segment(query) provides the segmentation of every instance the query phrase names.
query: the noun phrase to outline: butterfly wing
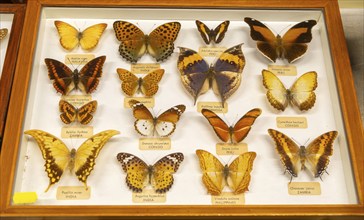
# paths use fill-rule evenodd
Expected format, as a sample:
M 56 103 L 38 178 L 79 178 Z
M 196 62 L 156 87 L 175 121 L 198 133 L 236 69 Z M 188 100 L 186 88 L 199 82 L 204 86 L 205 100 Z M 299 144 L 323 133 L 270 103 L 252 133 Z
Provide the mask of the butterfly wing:
M 244 191 L 248 191 L 248 187 L 250 182 L 251 176 L 250 174 L 253 168 L 253 163 L 256 157 L 256 153 L 254 152 L 247 152 L 238 156 L 229 166 L 229 176 L 228 181 L 229 185 L 234 193 L 235 194 L 240 194 L 246 192 Z
M 176 123 L 179 121 L 180 117 L 185 110 L 186 109 L 185 105 L 177 105 L 167 110 L 157 117 L 156 122 L 155 129 L 157 132 L 159 136 L 164 137 L 171 135 L 174 131 L 176 127 Z
M 209 194 L 214 195 L 220 195 L 225 185 L 224 178 L 224 167 L 223 165 L 215 156 L 208 152 L 203 150 L 196 150 L 196 155 L 198 156 L 201 170 L 202 170 L 203 174 L 202 180 Z
M 7 28 L 3 28 L 1 29 L 0 30 L 0 40 L 4 39 L 8 32 L 8 29 Z
M 257 108 L 254 108 L 246 113 L 244 116 L 242 116 L 234 126 L 232 134 L 232 140 L 233 140 L 237 143 L 241 142 L 247 136 L 251 129 L 251 127 L 257 118 L 258 117 L 259 117 L 261 113 L 261 109 Z
M 212 34 L 214 33 L 202 22 L 198 20 L 195 21 L 195 22 L 198 30 L 203 40 L 206 44 L 210 44 L 210 43 L 213 38 Z
M 147 50 L 150 55 L 155 58 L 157 62 L 162 61 L 166 59 L 173 53 L 174 49 L 174 42 L 176 39 L 180 30 L 181 26 L 182 25 L 178 22 L 170 22 L 159 26 L 150 33 L 148 39 L 149 39 L 147 47 Z
M 139 85 L 139 78 L 129 71 L 121 68 L 118 68 L 117 71 L 119 78 L 122 82 L 121 87 L 124 93 L 128 95 L 128 96 L 132 96 L 138 91 Z
M 235 46 L 228 49 L 222 53 L 215 63 L 213 67 L 214 73 L 214 78 L 212 86 L 213 91 L 221 97 L 222 104 L 239 88 L 241 80 L 241 75 L 245 65 L 245 59 L 243 53 L 241 49 L 242 44 L 240 44 Z
M 183 85 L 189 94 L 193 96 L 195 104 L 199 95 L 204 93 L 210 88 L 209 82 L 207 79 L 209 75 L 209 71 L 210 67 L 207 63 L 197 52 L 187 48 L 179 47 L 180 52 L 177 64 L 180 74 Z
M 273 62 L 275 62 L 278 57 L 277 50 L 277 46 L 278 44 L 276 36 L 273 33 L 268 27 L 259 21 L 255 19 L 249 17 L 245 17 L 244 20 L 250 27 L 250 35 L 254 41 L 257 41 L 257 47 L 260 52 L 266 57 Z
M 214 34 L 213 33 L 214 37 L 214 42 L 216 43 L 220 43 L 223 39 L 224 38 L 226 33 L 228 29 L 228 27 L 230 23 L 231 22 L 227 20 L 225 21 L 220 24 L 213 30 Z
M 71 25 L 67 23 L 62 21 L 56 20 L 54 23 L 56 27 L 60 37 L 60 43 L 64 49 L 65 48 L 67 50 L 71 50 L 75 48 L 79 43 L 79 31 Z
M 162 158 L 153 165 L 153 173 L 151 181 L 151 183 L 153 187 L 157 193 L 164 193 L 168 191 L 172 186 L 174 182 L 173 174 L 177 171 L 181 163 L 184 159 L 184 155 L 181 153 L 172 153 Z
M 83 49 L 88 50 L 94 48 L 98 43 L 100 38 L 107 26 L 107 24 L 105 23 L 100 23 L 91 26 L 87 28 L 81 33 L 81 37 L 79 42 L 81 46 Z
M 129 103 L 131 107 L 132 105 L 133 115 L 136 120 L 134 124 L 135 130 L 141 135 L 146 136 L 150 136 L 155 133 L 154 132 L 155 128 L 154 121 L 154 117 L 145 105 L 135 100 L 130 100 Z
M 115 21 L 113 25 L 114 30 L 116 35 L 116 38 L 120 41 L 119 52 L 122 57 L 130 62 L 135 63 L 136 63 L 139 58 L 144 55 L 147 49 L 146 46 L 146 41 L 145 34 L 135 25 L 131 23 L 124 21 Z
M 68 102 L 64 100 L 60 100 L 59 103 L 59 111 L 61 112 L 60 117 L 63 123 L 68 124 L 69 124 L 75 121 L 77 114 L 77 110 L 73 105 Z
M 36 140 L 41 151 L 43 157 L 45 161 L 45 170 L 49 178 L 49 185 L 45 191 L 46 193 L 51 186 L 59 181 L 63 173 L 67 167 L 69 163 L 71 158 L 69 149 L 67 147 L 61 140 L 54 136 L 44 131 L 40 130 L 28 130 L 23 133 L 33 136 L 32 137 Z
M 291 63 L 303 56 L 303 55 L 307 50 L 308 46 L 307 45 L 312 39 L 312 34 L 311 29 L 318 23 L 314 20 L 308 20 L 299 23 L 295 25 L 286 32 L 282 38 L 282 42 L 284 51 L 284 57 Z
M 114 130 L 106 130 L 92 136 L 85 141 L 80 146 L 77 150 L 75 158 L 74 167 L 75 173 L 79 180 L 79 181 L 83 182 L 87 190 L 87 179 L 93 169 L 95 165 L 95 161 L 101 150 L 108 140 L 115 135 L 119 134 L 121 132 Z
M 78 109 L 77 119 L 80 123 L 84 125 L 89 124 L 92 119 L 93 119 L 93 115 L 92 114 L 96 111 L 97 107 L 97 102 L 98 101 L 95 100 L 91 101 L 82 106 Z
M 127 175 L 126 178 L 126 182 L 129 188 L 134 192 L 142 192 L 143 188 L 148 184 L 148 174 L 149 176 L 148 166 L 144 161 L 137 157 L 131 154 L 127 153 L 118 153 L 117 156 L 118 161 L 120 162 L 124 171 Z
M 303 110 L 307 110 L 313 107 L 316 99 L 316 95 L 315 95 L 314 91 L 317 87 L 318 83 L 317 82 L 317 73 L 313 71 L 304 74 L 297 79 L 290 89 L 292 103 L 298 107 L 301 111 Z
M 164 74 L 164 69 L 158 69 L 149 73 L 142 79 L 141 88 L 142 93 L 146 95 L 145 96 L 149 97 L 153 96 L 157 92 L 159 88 L 158 84 L 162 78 Z
M 326 169 L 329 163 L 329 158 L 333 153 L 333 143 L 339 132 L 335 131 L 331 131 L 321 135 L 311 142 L 306 149 L 306 158 L 308 162 L 310 170 L 314 175 L 317 179 L 317 177 L 321 177 L 323 173 Z
M 222 141 L 227 142 L 230 140 L 231 134 L 231 130 L 227 124 L 216 114 L 212 111 L 208 109 L 202 109 L 201 112 L 203 115 L 208 121 L 214 130 L 216 134 Z
M 279 110 L 284 111 L 287 106 L 288 106 L 289 100 L 287 97 L 287 90 L 283 84 L 276 75 L 271 72 L 267 70 L 262 70 L 263 80 L 263 84 L 268 91 L 267 91 L 266 95 L 268 100 L 273 107 Z
M 274 141 L 276 146 L 277 153 L 280 155 L 280 159 L 286 170 L 287 171 L 289 172 L 291 176 L 296 177 L 299 171 L 298 165 L 301 159 L 299 153 L 300 149 L 299 148 L 289 137 L 282 133 L 276 130 L 272 129 L 268 129 L 268 132 L 271 137 Z
M 62 95 L 66 95 L 75 88 L 75 85 L 73 77 L 74 74 L 73 71 L 64 64 L 63 63 L 53 59 L 47 58 L 46 57 L 45 61 L 48 71 L 48 75 L 51 80 L 53 80 L 53 85 L 57 92 L 60 92 Z
M 79 74 L 80 78 L 80 83 L 78 83 L 78 88 L 85 93 L 89 94 L 96 90 L 97 87 L 99 83 L 99 79 L 102 75 L 102 70 L 104 63 L 106 59 L 106 56 L 99 56 L 88 62 L 81 70 Z

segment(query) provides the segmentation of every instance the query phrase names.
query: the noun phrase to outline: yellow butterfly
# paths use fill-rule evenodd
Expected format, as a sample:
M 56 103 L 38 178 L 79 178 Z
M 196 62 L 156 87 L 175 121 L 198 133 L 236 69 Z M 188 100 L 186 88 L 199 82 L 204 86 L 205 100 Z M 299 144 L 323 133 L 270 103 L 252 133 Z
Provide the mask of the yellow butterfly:
M 87 191 L 87 179 L 95 165 L 95 161 L 100 151 L 109 139 L 113 136 L 120 133 L 119 131 L 113 130 L 106 130 L 94 135 L 81 144 L 79 148 L 70 150 L 67 147 L 61 140 L 51 134 L 41 130 L 26 130 L 24 133 L 32 136 L 37 142 L 45 162 L 45 171 L 47 172 L 49 179 L 49 184 L 45 191 L 46 193 L 51 186 L 59 181 L 64 171 L 68 168 L 72 173 L 73 169 L 80 182 L 81 180 L 84 184 Z
M 0 40 L 4 39 L 8 32 L 8 29 L 7 28 L 3 28 L 1 29 L 0 30 Z
M 105 23 L 101 23 L 93 25 L 85 29 L 84 31 L 80 32 L 75 28 L 69 24 L 65 22 L 56 20 L 54 23 L 60 36 L 60 42 L 63 48 L 67 50 L 71 50 L 75 48 L 76 46 L 81 45 L 82 49 L 89 50 L 95 47 L 98 43 L 100 38 L 107 26 L 107 24 Z
M 149 73 L 143 78 L 139 78 L 132 73 L 127 70 L 118 67 L 117 72 L 122 83 L 121 87 L 125 94 L 129 96 L 133 96 L 135 93 L 139 91 L 148 97 L 152 96 L 157 92 L 159 88 L 158 84 L 162 78 L 164 73 L 164 69 L 158 69 L 153 71 Z
M 96 100 L 92 101 L 89 102 L 79 108 L 74 107 L 73 105 L 68 102 L 64 100 L 60 100 L 59 105 L 59 109 L 61 113 L 60 117 L 64 124 L 69 124 L 77 120 L 78 121 L 82 124 L 84 125 L 90 123 L 90 122 L 93 118 L 92 112 L 93 113 L 96 111 L 97 107 L 97 102 Z
M 145 187 L 149 184 L 151 184 L 157 193 L 164 193 L 168 191 L 172 186 L 174 181 L 173 175 L 178 169 L 180 164 L 184 159 L 184 155 L 181 153 L 173 153 L 166 156 L 157 161 L 154 165 L 148 165 L 142 160 L 134 155 L 127 153 L 119 153 L 117 156 L 118 161 L 122 164 L 122 168 L 127 174 L 126 178 L 126 182 L 128 186 L 132 191 L 137 192 L 142 192 Z
M 299 77 L 291 87 L 287 89 L 275 74 L 267 70 L 262 70 L 263 80 L 263 84 L 268 90 L 266 94 L 268 100 L 273 107 L 279 110 L 284 111 L 288 104 L 289 103 L 297 106 L 301 111 L 310 109 L 314 106 L 316 98 L 314 91 L 317 87 L 317 73 L 313 71 L 306 73 Z
M 327 132 L 319 136 L 310 143 L 307 147 L 303 146 L 299 146 L 286 135 L 278 131 L 273 129 L 269 129 L 268 132 L 271 137 L 274 141 L 276 145 L 276 149 L 286 170 L 291 176 L 291 181 L 293 177 L 297 177 L 299 171 L 303 170 L 307 167 L 313 174 L 315 178 L 321 177 L 326 170 L 329 163 L 329 158 L 333 153 L 333 143 L 338 134 L 338 131 L 333 131 Z
M 247 152 L 240 155 L 229 165 L 224 165 L 212 154 L 204 150 L 196 150 L 196 153 L 199 159 L 201 169 L 203 173 L 202 181 L 207 189 L 208 193 L 212 195 L 220 195 L 225 185 L 227 185 L 230 187 L 234 194 L 239 194 L 243 193 L 248 190 L 249 183 L 251 178 L 250 174 L 253 168 L 253 163 L 256 157 L 256 152 Z

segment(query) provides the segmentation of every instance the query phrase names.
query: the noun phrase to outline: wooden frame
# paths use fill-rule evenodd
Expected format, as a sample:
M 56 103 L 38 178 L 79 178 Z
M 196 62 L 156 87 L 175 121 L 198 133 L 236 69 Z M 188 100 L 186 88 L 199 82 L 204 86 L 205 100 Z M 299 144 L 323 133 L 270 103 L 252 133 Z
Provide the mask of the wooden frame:
M 363 182 L 364 175 L 363 142 L 363 129 L 350 68 L 350 63 L 345 42 L 339 10 L 337 2 L 329 0 L 289 1 L 231 1 L 227 2 L 218 0 L 214 1 L 174 1 L 162 0 L 157 3 L 148 1 L 121 1 L 117 3 L 111 0 L 97 1 L 88 1 L 84 3 L 67 0 L 29 0 L 27 4 L 24 33 L 22 37 L 12 92 L 12 97 L 10 101 L 8 119 L 6 124 L 3 142 L 3 150 L 1 156 L 1 173 L 2 177 L 1 190 L 1 214 L 5 216 L 40 216 L 70 216 L 74 215 L 82 216 L 166 216 L 278 216 L 363 216 L 364 205 Z M 185 205 L 147 206 L 67 206 L 32 206 L 12 205 L 11 203 L 14 179 L 22 130 L 29 83 L 35 50 L 41 10 L 46 6 L 63 7 L 67 6 L 78 7 L 116 7 L 189 8 L 248 9 L 321 9 L 325 17 L 327 30 L 338 90 L 343 118 L 351 159 L 352 170 L 355 178 L 356 192 L 358 204 L 352 205 L 249 205 L 241 207 L 231 206 L 189 206 Z
M 25 12 L 25 6 L 16 4 L 14 5 L 8 4 L 0 5 L 0 12 L 14 14 L 12 26 L 12 30 L 9 37 L 9 41 L 4 62 L 3 70 L 1 75 L 0 86 L 0 147 L 1 145 L 2 137 L 4 129 L 8 107 L 10 95 L 15 69 L 20 41 Z

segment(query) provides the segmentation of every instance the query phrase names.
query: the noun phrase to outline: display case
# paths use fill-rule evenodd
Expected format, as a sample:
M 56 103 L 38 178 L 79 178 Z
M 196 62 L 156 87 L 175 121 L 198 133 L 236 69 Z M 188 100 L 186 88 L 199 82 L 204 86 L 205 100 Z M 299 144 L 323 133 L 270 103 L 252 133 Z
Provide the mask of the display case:
M 6 117 L 10 95 L 13 78 L 15 70 L 16 60 L 18 49 L 19 48 L 22 26 L 24 18 L 25 10 L 25 6 L 17 4 L 12 5 L 8 4 L 0 4 L 0 27 L 1 31 L 0 52 L 0 147 L 1 145 L 2 137 L 5 124 Z
M 147 1 L 88 1 L 84 3 L 71 1 L 28 0 L 25 22 L 5 131 L 1 159 L 1 207 L 2 215 L 101 216 L 324 216 L 363 216 L 363 131 L 337 2 L 328 0 L 316 1 L 161 1 L 154 3 Z M 277 59 L 275 63 L 259 53 L 251 28 L 266 38 L 273 52 L 279 51 L 277 33 L 282 36 L 285 59 Z M 209 182 L 219 182 L 226 172 L 227 167 L 249 183 L 240 191 L 232 186 L 223 188 L 221 195 L 214 195 Z M 195 87 L 194 76 L 188 76 L 190 69 L 202 71 L 206 78 L 218 84 L 218 96 L 211 90 L 193 97 Z M 309 48 L 297 55 L 295 62 L 289 59 L 293 35 L 313 36 L 308 42 L 293 42 Z M 294 98 L 284 111 L 275 109 L 267 99 L 279 92 L 279 97 Z M 309 169 L 303 170 L 296 176 L 292 170 L 300 170 L 293 162 L 301 161 L 314 151 L 317 159 L 307 159 L 314 166 L 312 175 Z M 91 50 L 87 50 L 87 28 L 98 23 L 99 35 Z M 218 36 L 225 35 L 220 43 L 211 33 L 208 37 L 216 41 L 208 45 L 201 36 L 208 28 L 216 30 Z M 153 72 L 153 79 L 136 80 L 132 76 L 136 68 Z M 300 101 L 307 98 L 307 93 L 315 97 L 309 108 L 301 107 Z M 152 96 L 142 100 L 143 94 L 126 95 L 139 84 L 143 93 Z M 300 145 L 309 145 L 303 153 L 295 155 L 289 150 Z M 280 81 L 291 91 L 267 87 L 271 79 L 276 86 Z M 244 124 L 244 135 L 237 126 L 248 111 L 246 118 L 255 118 Z M 97 100 L 97 107 L 74 107 L 83 105 L 84 100 Z M 263 80 L 265 68 L 279 76 Z M 63 160 L 75 164 L 75 171 L 69 173 Z M 300 77 L 305 73 L 314 71 L 317 75 L 306 80 Z M 63 32 L 74 34 L 75 48 Z M 228 65 L 239 67 L 224 70 L 222 65 L 228 59 Z M 281 134 L 273 135 L 271 128 L 287 135 L 284 141 Z M 72 78 L 70 85 L 66 78 L 79 72 L 79 78 Z M 232 142 L 241 142 L 232 144 L 222 142 L 224 134 Z M 81 115 L 84 110 L 93 116 L 90 124 L 86 115 Z M 229 84 L 221 88 L 225 81 L 218 77 L 228 77 Z M 234 172 L 234 165 L 222 166 L 235 163 L 242 169 Z M 228 31 L 220 24 L 229 20 Z M 255 152 L 247 159 L 243 152 Z M 72 83 L 79 85 L 80 91 L 71 87 Z M 164 73 L 155 72 L 153 68 L 164 69 Z M 196 20 L 202 21 L 206 26 L 196 24 Z M 282 139 L 276 143 L 270 136 Z M 60 99 L 71 102 L 69 107 Z M 240 177 L 229 176 L 236 182 Z M 266 87 L 273 92 L 269 97 Z M 206 177 L 202 180 L 204 165 Z M 143 44 L 148 45 L 144 54 Z M 162 41 L 157 34 L 165 36 Z M 211 114 L 203 108 L 213 110 Z M 76 118 L 76 122 L 65 125 Z M 74 152 L 70 148 L 81 149 Z M 142 36 L 134 39 L 133 35 Z

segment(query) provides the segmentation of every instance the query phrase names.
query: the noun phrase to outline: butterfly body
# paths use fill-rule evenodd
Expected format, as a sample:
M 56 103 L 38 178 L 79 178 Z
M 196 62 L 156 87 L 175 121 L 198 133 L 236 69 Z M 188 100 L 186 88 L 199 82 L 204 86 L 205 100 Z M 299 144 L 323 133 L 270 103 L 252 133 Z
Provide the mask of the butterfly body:
M 212 42 L 219 43 L 222 41 L 224 37 L 226 32 L 227 32 L 230 21 L 227 20 L 218 25 L 215 29 L 210 29 L 202 22 L 198 20 L 196 20 L 196 24 L 197 28 L 200 33 L 202 38 L 206 44 L 210 44 Z
M 166 59 L 173 53 L 174 49 L 174 42 L 176 39 L 180 30 L 181 26 L 180 22 L 171 22 L 161 25 L 156 28 L 148 35 L 144 34 L 142 30 L 135 25 L 129 22 L 125 21 L 115 21 L 113 25 L 116 37 L 120 41 L 119 52 L 122 57 L 128 61 L 135 63 L 147 52 L 159 62 Z
M 104 63 L 106 59 L 106 56 L 101 56 L 95 58 L 87 63 L 79 72 L 77 69 L 73 71 L 63 63 L 54 59 L 46 58 L 45 61 L 48 71 L 48 75 L 51 80 L 53 80 L 53 85 L 57 92 L 59 92 L 63 95 L 67 95 L 73 90 L 80 90 L 84 93 L 91 93 L 96 90 L 99 83 L 99 79 L 102 75 L 102 68 Z
M 248 190 L 248 188 L 250 181 L 250 174 L 252 170 L 254 161 L 256 157 L 256 152 L 247 152 L 238 156 L 230 165 L 223 165 L 215 156 L 208 152 L 204 150 L 196 150 L 196 155 L 199 157 L 200 167 L 203 173 L 202 179 L 203 183 L 207 189 L 208 193 L 212 195 L 220 195 L 226 184 L 230 187 L 234 194 L 239 194 L 243 193 Z
M 261 109 L 256 108 L 249 111 L 243 116 L 242 116 L 234 126 L 229 126 L 216 114 L 212 111 L 208 109 L 202 109 L 201 112 L 208 121 L 214 130 L 217 136 L 224 142 L 238 143 L 242 141 L 247 136 L 251 129 L 251 127 L 255 121 L 257 117 L 259 117 L 261 113 Z
M 70 151 L 64 142 L 51 134 L 41 130 L 26 130 L 24 133 L 32 136 L 37 142 L 45 162 L 45 169 L 49 178 L 49 184 L 45 192 L 54 184 L 58 182 L 63 174 L 64 170 L 68 169 L 76 175 L 80 181 L 84 183 L 86 190 L 87 188 L 87 179 L 95 165 L 95 161 L 100 151 L 109 139 L 113 136 L 120 133 L 115 130 L 106 130 L 94 135 L 83 142 L 77 150 L 73 149 Z
M 132 191 L 137 192 L 142 192 L 145 187 L 149 184 L 152 186 L 157 193 L 164 193 L 168 191 L 172 186 L 174 181 L 173 175 L 178 169 L 180 164 L 184 159 L 183 153 L 173 153 L 166 156 L 157 161 L 154 165 L 148 165 L 142 160 L 134 155 L 127 153 L 119 153 L 117 156 L 118 161 L 122 164 L 122 168 L 127 174 L 126 178 L 126 182 L 128 186 Z
M 278 58 L 287 59 L 289 63 L 294 62 L 305 54 L 308 48 L 307 44 L 312 40 L 312 36 L 311 29 L 318 23 L 314 20 L 309 20 L 301 22 L 295 25 L 286 32 L 282 37 L 279 35 L 275 36 L 271 30 L 265 25 L 259 21 L 252 18 L 247 17 L 243 19 L 250 27 L 250 34 L 253 40 L 257 41 L 257 47 L 260 52 L 267 58 L 275 63 Z
M 297 177 L 300 170 L 304 170 L 307 168 L 310 170 L 315 178 L 321 177 L 326 170 L 329 163 L 329 158 L 333 153 L 333 143 L 338 134 L 338 131 L 333 131 L 327 132 L 319 136 L 310 143 L 307 147 L 303 146 L 299 146 L 293 141 L 289 137 L 282 133 L 273 129 L 269 129 L 268 132 L 274 141 L 276 145 L 276 150 L 280 156 L 282 164 L 283 164 L 287 172 L 293 177 Z
M 214 64 L 209 65 L 197 52 L 187 48 L 180 47 L 180 54 L 178 60 L 177 66 L 180 72 L 182 83 L 185 88 L 193 97 L 195 104 L 199 95 L 207 92 L 209 88 L 213 89 L 214 93 L 221 97 L 221 102 L 223 103 L 237 90 L 240 85 L 242 72 L 245 65 L 245 59 L 241 48 L 242 44 L 239 44 L 224 51 L 219 57 Z

